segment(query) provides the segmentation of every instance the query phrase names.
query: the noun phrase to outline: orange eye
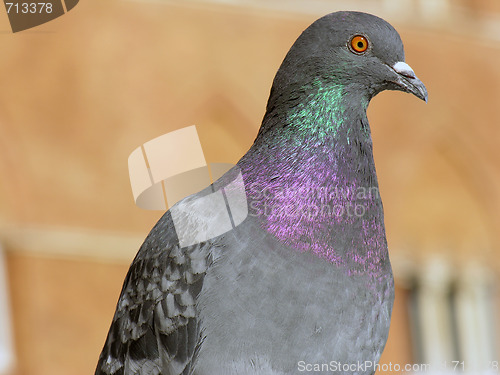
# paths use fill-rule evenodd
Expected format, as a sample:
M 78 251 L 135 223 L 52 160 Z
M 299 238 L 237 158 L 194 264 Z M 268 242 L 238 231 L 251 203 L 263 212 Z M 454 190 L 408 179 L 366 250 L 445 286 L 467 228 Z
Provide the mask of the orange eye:
M 365 37 L 360 35 L 357 35 L 352 38 L 350 43 L 351 47 L 352 50 L 357 53 L 364 53 L 368 48 L 368 41 Z

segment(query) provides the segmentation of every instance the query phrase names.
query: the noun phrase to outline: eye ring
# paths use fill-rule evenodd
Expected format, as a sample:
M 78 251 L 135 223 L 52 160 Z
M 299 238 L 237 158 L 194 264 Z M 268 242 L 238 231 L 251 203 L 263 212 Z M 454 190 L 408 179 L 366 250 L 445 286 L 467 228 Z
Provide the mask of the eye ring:
M 357 34 L 352 37 L 349 43 L 350 50 L 355 53 L 357 54 L 361 54 L 365 53 L 368 49 L 369 45 L 368 39 L 365 36 Z

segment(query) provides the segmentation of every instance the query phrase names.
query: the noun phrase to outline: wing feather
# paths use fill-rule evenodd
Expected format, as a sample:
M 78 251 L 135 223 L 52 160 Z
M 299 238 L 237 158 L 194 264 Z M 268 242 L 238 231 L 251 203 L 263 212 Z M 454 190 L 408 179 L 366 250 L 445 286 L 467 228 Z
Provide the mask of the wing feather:
M 142 245 L 126 276 L 113 320 L 95 372 L 96 375 L 186 375 L 191 373 L 196 354 L 202 341 L 202 337 L 196 311 L 196 299 L 202 288 L 204 276 L 209 265 L 211 243 L 206 242 L 180 249 L 170 214 L 168 211 L 154 227 Z

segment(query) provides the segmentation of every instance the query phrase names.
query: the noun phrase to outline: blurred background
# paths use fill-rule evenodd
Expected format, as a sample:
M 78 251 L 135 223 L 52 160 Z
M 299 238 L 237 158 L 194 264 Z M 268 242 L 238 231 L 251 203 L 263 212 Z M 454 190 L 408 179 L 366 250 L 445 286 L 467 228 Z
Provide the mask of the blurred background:
M 394 365 L 431 364 L 433 370 L 464 370 L 472 374 L 498 371 L 500 356 L 499 272 L 500 260 L 500 6 L 499 0 L 367 0 L 363 1 L 307 0 L 240 0 L 172 1 L 82 0 L 71 12 L 51 22 L 13 35 L 5 11 L 0 14 L 0 373 L 4 375 L 92 375 L 110 323 L 125 274 L 140 244 L 163 212 L 142 210 L 134 205 L 127 168 L 128 155 L 146 141 L 173 130 L 196 124 L 207 161 L 235 163 L 252 143 L 260 125 L 273 76 L 293 41 L 315 18 L 336 10 L 360 10 L 380 15 L 397 28 L 406 46 L 406 59 L 428 88 L 429 104 L 398 92 L 384 92 L 373 100 L 368 111 L 374 142 L 375 158 L 385 210 L 388 242 L 396 280 L 396 297 L 389 339 L 381 363 Z

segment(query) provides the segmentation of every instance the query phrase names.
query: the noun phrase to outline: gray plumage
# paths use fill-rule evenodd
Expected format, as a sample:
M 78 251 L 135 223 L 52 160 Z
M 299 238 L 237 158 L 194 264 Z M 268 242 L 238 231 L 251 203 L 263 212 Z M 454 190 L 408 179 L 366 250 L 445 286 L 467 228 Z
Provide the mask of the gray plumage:
M 253 146 L 237 165 L 211 186 L 179 202 L 159 220 L 142 245 L 126 277 L 110 330 L 95 374 L 231 375 L 244 374 L 374 374 L 373 365 L 378 362 L 387 339 L 394 291 L 383 220 L 382 202 L 377 194 L 360 196 L 359 188 L 378 188 L 366 109 L 371 98 L 384 89 L 402 90 L 427 100 L 427 91 L 404 60 L 403 46 L 398 34 L 390 25 L 375 16 L 354 12 L 337 12 L 319 19 L 302 34 L 288 53 L 275 78 L 261 129 Z M 190 238 L 202 238 L 207 226 L 218 228 L 224 223 L 216 208 L 203 199 L 224 190 L 225 208 L 229 213 L 248 212 L 241 224 L 233 218 L 233 230 L 188 246 L 180 247 L 179 226 L 191 229 Z M 361 35 L 368 44 L 350 44 L 357 35 Z M 246 199 L 235 203 L 234 196 L 242 192 Z M 348 207 L 363 208 L 357 213 L 349 214 Z

